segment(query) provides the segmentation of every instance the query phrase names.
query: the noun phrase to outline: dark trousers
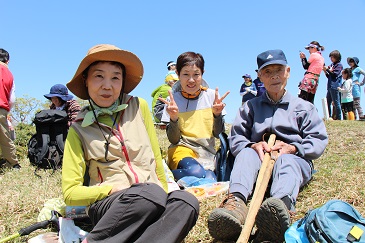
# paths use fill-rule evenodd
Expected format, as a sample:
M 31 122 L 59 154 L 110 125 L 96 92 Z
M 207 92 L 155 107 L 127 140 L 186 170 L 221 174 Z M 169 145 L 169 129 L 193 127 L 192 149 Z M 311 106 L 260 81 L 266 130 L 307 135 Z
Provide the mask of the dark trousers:
M 327 97 L 327 101 L 329 109 L 331 104 L 333 101 L 334 107 L 335 119 L 337 120 L 341 120 L 341 107 L 340 92 L 337 90 L 333 89 L 329 89 L 328 92 Z M 330 110 L 329 110 L 330 118 L 332 114 L 331 114 Z M 328 99 L 328 95 L 330 96 Z M 330 101 L 329 103 L 329 99 L 330 97 Z
M 341 106 L 342 106 L 342 110 L 344 118 L 344 120 L 348 120 L 349 119 L 348 115 L 348 111 L 349 112 L 353 111 L 353 103 L 352 101 L 350 102 L 342 103 Z
M 168 243 L 181 242 L 186 236 L 197 221 L 199 212 L 199 202 L 193 195 L 185 191 L 174 191 L 168 194 L 158 185 L 150 183 L 133 184 L 130 188 L 123 190 L 93 204 L 89 208 L 88 215 L 95 226 L 91 232 L 87 235 L 87 242 L 104 242 L 111 243 L 136 242 L 143 243 L 148 242 L 155 243 L 159 242 Z
M 304 100 L 308 101 L 313 104 L 314 104 L 314 102 L 315 94 L 309 93 L 305 91 L 301 90 L 299 95 L 298 96 L 298 97 L 303 99 Z

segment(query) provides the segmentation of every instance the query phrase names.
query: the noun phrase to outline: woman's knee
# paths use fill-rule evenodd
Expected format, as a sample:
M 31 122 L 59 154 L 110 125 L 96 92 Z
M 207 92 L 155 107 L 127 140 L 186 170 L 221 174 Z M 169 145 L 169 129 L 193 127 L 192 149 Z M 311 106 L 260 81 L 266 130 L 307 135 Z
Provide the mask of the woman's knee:
M 187 173 L 193 176 L 195 176 L 199 178 L 201 178 L 205 177 L 205 173 L 206 175 L 204 168 L 198 161 L 193 158 L 189 157 L 185 158 L 184 158 L 179 162 L 178 167 L 178 169 L 182 169 L 187 171 Z
M 171 202 L 172 202 L 186 206 L 190 207 L 194 215 L 198 216 L 199 214 L 199 202 L 195 196 L 188 192 L 183 190 L 178 190 L 170 193 L 168 197 L 168 203 Z
M 124 195 L 121 195 L 120 200 L 122 200 L 128 198 L 133 200 L 134 199 L 144 200 L 152 202 L 161 206 L 164 207 L 166 206 L 167 194 L 160 186 L 154 183 L 136 183 L 138 184 L 134 184 L 129 188 L 125 191 Z

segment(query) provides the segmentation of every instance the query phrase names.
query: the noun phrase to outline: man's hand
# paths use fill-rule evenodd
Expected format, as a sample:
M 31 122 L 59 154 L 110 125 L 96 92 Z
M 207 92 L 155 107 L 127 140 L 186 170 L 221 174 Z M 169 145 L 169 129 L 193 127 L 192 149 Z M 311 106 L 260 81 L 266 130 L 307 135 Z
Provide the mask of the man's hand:
M 278 151 L 278 156 L 282 155 L 283 154 L 295 154 L 297 152 L 297 148 L 294 145 L 288 144 L 282 141 L 278 140 L 277 140 L 273 147 L 272 146 L 271 151 Z
M 266 142 L 261 142 L 251 145 L 251 148 L 255 150 L 259 156 L 260 160 L 263 161 L 265 153 L 265 152 L 269 152 L 276 151 L 279 153 L 277 155 L 278 157 L 283 154 L 294 154 L 297 152 L 297 148 L 293 145 L 291 145 L 279 140 L 276 140 L 275 145 L 270 148 Z
M 259 142 L 251 145 L 251 148 L 255 150 L 259 156 L 260 160 L 263 161 L 265 152 L 270 152 L 270 149 L 268 144 L 266 143 L 268 142 L 262 141 L 264 142 Z

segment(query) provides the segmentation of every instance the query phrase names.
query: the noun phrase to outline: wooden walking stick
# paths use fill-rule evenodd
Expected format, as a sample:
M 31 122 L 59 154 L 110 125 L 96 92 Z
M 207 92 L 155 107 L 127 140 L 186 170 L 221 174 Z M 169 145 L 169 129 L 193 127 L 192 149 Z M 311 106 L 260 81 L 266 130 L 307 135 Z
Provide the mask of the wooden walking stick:
M 263 200 L 266 191 L 272 172 L 273 168 L 276 158 L 273 159 L 274 153 L 270 153 L 266 152 L 257 178 L 254 192 L 245 222 L 244 226 L 238 239 L 236 243 L 247 243 L 251 233 L 253 227 L 255 222 L 256 216 Z M 271 134 L 269 138 L 268 143 L 269 149 L 275 144 L 276 136 L 275 134 Z M 277 151 L 274 155 L 276 156 Z

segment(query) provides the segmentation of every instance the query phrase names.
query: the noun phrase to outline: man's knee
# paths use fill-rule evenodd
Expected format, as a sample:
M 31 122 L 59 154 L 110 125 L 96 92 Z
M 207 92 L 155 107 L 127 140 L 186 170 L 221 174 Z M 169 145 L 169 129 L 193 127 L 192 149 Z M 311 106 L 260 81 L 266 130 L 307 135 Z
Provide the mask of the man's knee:
M 237 155 L 235 161 L 237 160 L 242 161 L 247 160 L 251 158 L 255 158 L 255 157 L 259 158 L 257 153 L 254 149 L 250 148 L 245 148 L 241 150 Z

